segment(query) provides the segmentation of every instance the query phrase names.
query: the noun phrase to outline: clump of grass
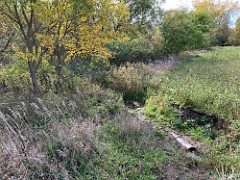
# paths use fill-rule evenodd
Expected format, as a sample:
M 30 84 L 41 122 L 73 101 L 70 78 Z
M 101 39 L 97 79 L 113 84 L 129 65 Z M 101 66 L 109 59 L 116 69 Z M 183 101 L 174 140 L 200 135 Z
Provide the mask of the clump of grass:
M 179 113 L 176 108 L 173 107 L 168 96 L 165 95 L 161 93 L 156 96 L 152 96 L 147 100 L 146 105 L 144 111 L 144 113 L 148 116 L 157 120 L 163 124 L 167 126 L 173 126 L 176 121 L 179 117 Z
M 0 158 L 2 160 L 0 166 L 1 168 L 0 173 L 1 177 L 7 178 L 40 179 L 59 179 L 78 178 L 82 179 L 111 178 L 117 179 L 120 178 L 137 178 L 156 179 L 156 175 L 154 170 L 158 169 L 158 176 L 162 175 L 161 168 L 167 159 L 167 157 L 161 147 L 156 147 L 154 144 L 155 133 L 144 128 L 143 122 L 136 119 L 127 114 L 123 114 L 110 121 L 109 119 L 104 125 L 98 124 L 96 119 L 79 119 L 69 118 L 57 119 L 53 118 L 49 119 L 46 114 L 46 120 L 44 125 L 47 129 L 33 127 L 29 124 L 18 119 L 11 119 L 15 121 L 12 125 L 10 117 L 8 118 L 1 116 L 1 138 L 0 145 L 1 149 Z M 15 110 L 16 114 L 20 113 Z
M 0 166 L 0 176 L 5 178 L 22 179 L 51 179 L 82 178 L 90 174 L 94 174 L 94 167 L 93 162 L 95 151 L 94 147 L 97 140 L 99 126 L 118 114 L 124 111 L 124 105 L 120 95 L 110 90 L 103 89 L 98 86 L 87 81 L 78 79 L 75 83 L 77 88 L 74 92 L 68 94 L 67 91 L 57 95 L 50 92 L 41 98 L 19 102 L 9 98 L 4 98 L 0 107 L 0 133 L 1 137 L 0 144 L 1 151 L 0 156 L 1 161 Z
M 150 75 L 145 65 L 141 63 L 131 64 L 132 63 L 128 63 L 112 70 L 109 85 L 110 88 L 122 93 L 123 95 L 123 99 L 126 101 L 136 101 L 145 102 L 147 91 L 149 76 Z
M 102 165 L 106 168 L 108 174 L 113 175 L 112 177 L 108 176 L 109 178 L 116 179 L 155 179 L 163 176 L 164 172 L 161 170 L 168 158 L 164 151 L 163 151 L 161 147 L 154 146 L 154 140 L 155 132 L 144 129 L 143 124 L 138 123 L 142 123 L 133 119 L 129 119 L 130 123 L 120 122 L 121 123 L 111 122 L 107 123 L 102 129 L 100 135 L 102 142 L 99 146 L 105 147 L 102 155 L 106 158 L 105 161 L 101 161 Z
M 40 132 L 36 133 L 36 135 L 30 125 L 21 118 L 25 117 L 17 110 L 12 112 L 19 118 L 12 117 L 7 114 L 0 113 L 0 124 L 1 131 L 0 136 L 1 134 L 0 146 L 1 150 L 0 157 L 1 161 L 0 176 L 5 179 L 28 179 L 31 177 L 47 178 L 54 177 L 54 174 L 51 173 L 51 168 L 48 163 L 46 157 L 44 153 L 42 153 L 41 149 L 34 141 L 40 136 Z M 31 171 L 33 167 L 36 171 Z
M 240 160 L 239 155 L 240 151 L 239 144 L 233 144 L 229 142 L 226 138 L 223 137 L 217 141 L 216 140 L 212 150 L 211 151 L 207 156 L 205 160 L 205 162 L 213 167 L 217 170 L 218 174 L 221 178 L 239 179 L 240 177 L 240 173 L 239 175 L 240 169 Z

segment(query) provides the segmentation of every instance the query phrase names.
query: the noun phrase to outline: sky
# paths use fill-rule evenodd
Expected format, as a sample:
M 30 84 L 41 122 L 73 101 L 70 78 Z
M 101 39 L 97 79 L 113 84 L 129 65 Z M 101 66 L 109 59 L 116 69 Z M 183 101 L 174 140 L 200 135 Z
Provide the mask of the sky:
M 188 9 L 192 7 L 192 0 L 166 0 L 165 4 L 163 4 L 162 8 L 163 6 L 164 10 L 168 10 L 175 9 L 182 7 L 186 7 Z
M 166 0 L 166 1 L 162 6 L 164 10 L 178 9 L 179 8 L 189 9 L 193 8 L 192 4 L 192 0 Z M 231 20 L 230 27 L 235 27 L 235 24 L 237 17 L 232 17 Z

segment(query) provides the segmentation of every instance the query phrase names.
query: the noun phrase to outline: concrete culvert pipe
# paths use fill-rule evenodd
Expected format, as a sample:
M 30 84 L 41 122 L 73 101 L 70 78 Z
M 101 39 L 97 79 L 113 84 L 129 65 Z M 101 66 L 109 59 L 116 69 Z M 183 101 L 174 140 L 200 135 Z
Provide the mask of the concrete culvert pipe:
M 192 145 L 188 143 L 188 142 L 181 138 L 177 135 L 173 133 L 172 132 L 173 137 L 188 151 L 192 153 L 196 152 L 197 151 L 196 147 L 195 147 Z

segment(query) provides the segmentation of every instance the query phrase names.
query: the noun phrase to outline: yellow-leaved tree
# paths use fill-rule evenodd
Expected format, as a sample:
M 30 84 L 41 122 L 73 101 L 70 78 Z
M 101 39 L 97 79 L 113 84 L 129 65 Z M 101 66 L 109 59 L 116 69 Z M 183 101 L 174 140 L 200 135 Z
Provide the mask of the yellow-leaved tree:
M 8 24 L 8 23 L 4 17 L 3 14 L 0 13 L 0 62 L 4 59 L 4 55 L 8 53 L 9 47 L 13 40 L 14 34 L 14 32 L 13 32 L 11 27 Z
M 36 12 L 36 7 L 37 9 L 36 3 L 38 3 L 38 0 L 2 0 L 0 3 L 0 11 L 3 16 L 8 22 L 10 26 L 14 28 L 13 31 L 17 33 L 21 41 L 15 44 L 19 47 L 17 47 L 16 54 L 27 61 L 28 66 L 30 75 L 32 80 L 33 88 L 33 93 L 39 96 L 40 90 L 37 77 L 37 71 L 41 64 L 43 57 L 48 50 L 46 47 L 42 47 L 37 39 L 38 33 L 42 33 L 45 27 L 43 27 L 41 22 L 37 19 Z
M 18 48 L 17 55 L 26 60 L 27 62 L 32 81 L 34 94 L 39 95 L 40 91 L 37 74 L 39 68 L 45 55 L 48 55 L 55 65 L 56 72 L 58 77 L 58 86 L 60 86 L 60 81 L 62 74 L 62 68 L 65 62 L 76 56 L 84 57 L 90 55 L 105 59 L 111 55 L 105 47 L 105 45 L 110 39 L 117 38 L 128 19 L 129 13 L 128 6 L 121 1 L 109 0 L 85 0 L 81 1 L 77 0 L 4 0 L 0 2 L 0 10 L 5 18 L 8 19 L 15 31 L 20 35 L 22 42 L 18 44 Z
M 110 52 L 106 49 L 105 44 L 111 40 L 118 37 L 121 32 L 121 29 L 127 21 L 129 14 L 127 5 L 121 1 L 105 0 L 92 1 L 92 0 L 79 1 L 67 0 L 54 0 L 52 1 L 42 1 L 38 9 L 38 19 L 43 23 L 45 27 L 49 27 L 44 34 L 38 34 L 38 39 L 44 47 L 48 47 L 48 53 L 51 57 L 51 61 L 55 64 L 55 68 L 58 79 L 56 84 L 57 90 L 61 90 L 62 69 L 65 63 L 72 58 L 77 56 L 83 58 L 87 56 L 93 56 L 97 59 L 106 59 L 111 56 Z

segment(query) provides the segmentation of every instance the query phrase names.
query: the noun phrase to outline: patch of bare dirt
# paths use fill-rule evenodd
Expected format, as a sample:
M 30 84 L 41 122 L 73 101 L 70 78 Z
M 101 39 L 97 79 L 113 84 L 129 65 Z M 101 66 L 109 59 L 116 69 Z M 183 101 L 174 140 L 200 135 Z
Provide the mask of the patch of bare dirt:
M 224 129 L 224 120 L 214 115 L 208 115 L 204 113 L 200 112 L 197 111 L 190 108 L 181 108 L 182 113 L 181 118 L 184 122 L 185 121 L 189 119 L 193 119 L 196 120 L 196 124 L 201 126 L 204 125 L 201 119 L 205 119 L 205 121 L 212 124 L 214 129 L 216 130 L 220 130 Z

